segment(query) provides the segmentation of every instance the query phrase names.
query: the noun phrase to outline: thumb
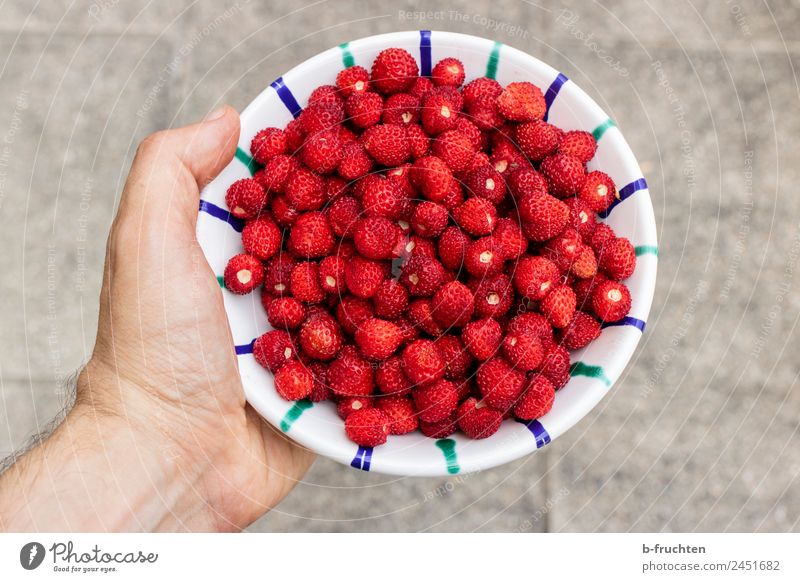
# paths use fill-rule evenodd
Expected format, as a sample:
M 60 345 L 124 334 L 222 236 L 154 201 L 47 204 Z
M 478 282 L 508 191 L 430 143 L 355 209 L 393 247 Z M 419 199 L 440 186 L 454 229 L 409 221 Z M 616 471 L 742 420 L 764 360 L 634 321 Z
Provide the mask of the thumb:
M 196 214 L 199 191 L 229 163 L 235 152 L 239 137 L 240 125 L 238 113 L 231 107 L 223 106 L 198 123 L 179 128 L 159 131 L 145 138 L 139 146 L 128 177 L 120 206 L 120 214 L 147 206 L 148 211 L 161 212 L 167 209 Z

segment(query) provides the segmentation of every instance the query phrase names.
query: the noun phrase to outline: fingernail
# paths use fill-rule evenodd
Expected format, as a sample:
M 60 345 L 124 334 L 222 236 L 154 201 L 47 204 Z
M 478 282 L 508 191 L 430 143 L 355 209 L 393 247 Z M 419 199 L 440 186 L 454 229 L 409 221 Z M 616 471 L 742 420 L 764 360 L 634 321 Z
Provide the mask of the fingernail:
M 221 118 L 225 113 L 226 108 L 223 106 L 213 111 L 206 116 L 202 121 L 212 121 Z

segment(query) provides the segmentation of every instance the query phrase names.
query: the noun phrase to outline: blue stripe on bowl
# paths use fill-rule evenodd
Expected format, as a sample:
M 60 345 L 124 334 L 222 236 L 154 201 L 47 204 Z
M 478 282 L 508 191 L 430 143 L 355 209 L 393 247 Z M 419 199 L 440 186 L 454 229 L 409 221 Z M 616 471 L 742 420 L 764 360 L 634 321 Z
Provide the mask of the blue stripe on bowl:
M 647 184 L 644 178 L 640 178 L 618 190 L 619 198 L 613 201 L 611 205 L 604 211 L 598 213 L 598 216 L 604 218 L 608 216 L 615 207 L 623 201 L 631 196 L 636 192 L 648 188 Z
M 365 471 L 369 471 L 373 449 L 372 447 L 363 447 L 359 446 L 355 456 L 350 464 L 353 467 Z
M 545 93 L 546 111 L 544 116 L 544 120 L 547 121 L 549 115 L 549 111 L 558 94 L 562 87 L 569 79 L 564 74 L 559 72 L 558 76 L 556 78 L 551 84 Z
M 536 419 L 528 421 L 517 419 L 517 422 L 524 424 L 533 435 L 538 449 L 541 448 L 550 442 L 551 438 L 549 434 L 540 422 Z
M 282 77 L 279 77 L 269 85 L 274 89 L 285 106 L 296 119 L 302 111 L 302 109 L 294 96 L 290 90 L 285 84 Z
M 249 354 L 253 353 L 253 347 L 255 339 L 248 344 L 244 345 L 235 345 L 235 353 L 238 355 L 242 355 Z
M 643 320 L 632 317 L 626 316 L 622 320 L 615 322 L 604 322 L 602 325 L 603 328 L 607 327 L 618 326 L 630 326 L 634 327 L 638 329 L 642 332 L 644 332 L 646 324 Z
M 420 30 L 420 67 L 421 75 L 428 77 L 431 75 L 431 30 Z
M 199 210 L 230 224 L 237 232 L 241 232 L 244 227 L 244 221 L 234 216 L 228 211 L 208 201 L 201 199 L 199 205 Z

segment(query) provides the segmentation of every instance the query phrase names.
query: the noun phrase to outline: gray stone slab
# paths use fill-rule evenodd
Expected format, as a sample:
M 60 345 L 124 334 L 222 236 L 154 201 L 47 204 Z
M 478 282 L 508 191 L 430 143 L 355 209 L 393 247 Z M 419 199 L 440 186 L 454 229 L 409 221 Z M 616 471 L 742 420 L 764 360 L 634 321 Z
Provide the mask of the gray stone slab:
M 547 520 L 545 484 L 547 480 L 547 465 L 545 455 L 541 452 L 507 465 L 477 473 L 438 478 L 401 478 L 364 473 L 321 458 L 316 461 L 304 480 L 282 503 L 251 526 L 247 531 L 362 532 L 399 532 L 422 531 L 444 532 L 473 531 L 545 531 Z
M 0 117 L 0 136 L 4 147 L 0 164 L 0 218 L 4 224 L 0 237 L 3 249 L 0 300 L 4 330 L 14 330 L 0 337 L 0 368 L 4 378 L 34 378 L 51 380 L 70 372 L 89 356 L 94 340 L 97 306 L 107 234 L 114 212 L 115 200 L 124 181 L 137 142 L 146 134 L 165 124 L 167 81 L 162 81 L 161 70 L 171 61 L 171 44 L 142 36 L 118 39 L 106 36 L 24 34 L 18 39 L 12 34 L 0 34 L 2 53 L 10 55 L 0 83 L 0 99 L 6 104 Z
M 41 433 L 47 433 L 51 427 L 51 423 L 64 408 L 70 399 L 69 392 L 55 383 L 16 381 L 3 380 L 0 384 L 0 460 L 29 443 L 31 438 Z

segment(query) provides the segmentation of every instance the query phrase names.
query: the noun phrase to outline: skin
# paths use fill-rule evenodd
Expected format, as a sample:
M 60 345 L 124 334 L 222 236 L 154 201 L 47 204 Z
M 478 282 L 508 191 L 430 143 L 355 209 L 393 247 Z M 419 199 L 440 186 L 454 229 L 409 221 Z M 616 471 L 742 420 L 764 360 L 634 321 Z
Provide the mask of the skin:
M 314 456 L 269 426 L 246 404 L 220 288 L 195 237 L 199 190 L 222 170 L 234 155 L 240 128 L 237 112 L 225 106 L 197 124 L 152 134 L 139 145 L 108 240 L 96 343 L 92 357 L 78 377 L 76 403 L 63 422 L 45 441 L 25 454 L 0 477 L 0 531 L 237 531 L 247 526 L 285 497 L 310 466 Z

